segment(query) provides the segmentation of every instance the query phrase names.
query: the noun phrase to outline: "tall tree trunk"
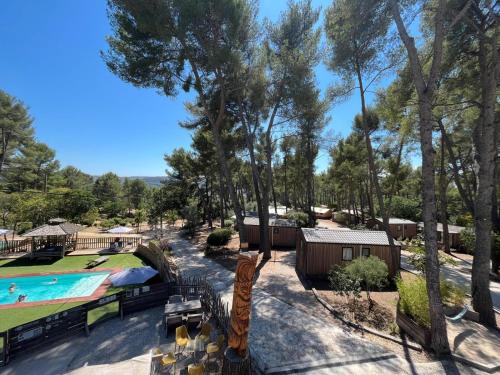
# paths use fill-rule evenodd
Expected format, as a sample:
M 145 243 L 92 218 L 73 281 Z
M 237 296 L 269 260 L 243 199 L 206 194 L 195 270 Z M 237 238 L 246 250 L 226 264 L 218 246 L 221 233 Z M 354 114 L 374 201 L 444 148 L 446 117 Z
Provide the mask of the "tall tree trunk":
M 259 224 L 260 244 L 262 249 L 266 249 L 269 248 L 269 231 L 268 220 L 266 225 L 261 194 L 262 187 L 262 183 L 256 162 L 255 156 L 254 141 L 255 139 L 254 134 L 251 130 L 245 116 L 242 103 L 240 103 L 240 108 L 239 115 L 243 130 L 247 147 L 250 157 L 250 163 L 252 175 L 252 178 L 257 206 L 257 211 L 259 219 Z M 269 257 L 270 255 L 270 249 L 269 251 Z
M 488 51 L 488 46 L 484 36 L 479 39 L 479 59 L 481 90 L 481 108 L 479 121 L 474 132 L 473 138 L 476 152 L 475 159 L 478 166 L 478 184 L 474 217 L 476 237 L 475 251 L 472 269 L 472 301 L 474 309 L 479 313 L 480 322 L 490 326 L 497 326 L 489 287 L 490 257 L 492 236 L 491 235 L 492 225 L 491 220 L 494 177 L 494 165 L 496 148 L 495 137 L 496 76 L 498 72 L 496 38 L 497 32 L 491 41 L 491 51 Z
M 448 179 L 446 174 L 445 165 L 445 143 L 443 135 L 441 135 L 441 145 L 440 166 L 439 185 L 440 207 L 440 213 L 442 225 L 442 241 L 444 248 L 444 250 L 447 254 L 451 254 L 450 247 L 449 234 L 447 214 L 447 193 Z
M 453 172 L 454 181 L 456 185 L 461 197 L 467 208 L 473 215 L 474 212 L 474 207 L 473 198 L 468 187 L 464 188 L 462 182 L 460 178 L 460 173 L 456 158 L 453 149 L 453 145 L 446 132 L 442 119 L 436 118 L 437 122 L 439 126 L 441 134 L 447 149 L 448 155 Z M 463 181 L 468 184 L 467 180 Z
M 429 300 L 429 311 L 431 326 L 431 346 L 438 355 L 444 354 L 450 351 L 440 291 L 439 268 L 436 233 L 436 207 L 434 161 L 434 151 L 432 141 L 433 130 L 432 121 L 432 104 L 437 83 L 440 73 L 443 50 L 445 0 L 439 0 L 434 21 L 434 37 L 432 63 L 427 81 L 425 81 L 422 66 L 414 40 L 408 33 L 401 17 L 398 0 L 390 0 L 391 11 L 396 24 L 399 35 L 404 44 L 408 54 L 410 66 L 419 101 L 419 121 L 422 162 L 423 202 L 423 212 L 425 247 L 426 252 L 425 263 L 427 292 Z
M 225 217 L 224 198 L 225 194 L 224 193 L 224 188 L 223 184 L 224 178 L 223 173 L 221 169 L 219 169 L 219 192 L 220 220 L 220 224 L 221 228 L 223 228 L 225 223 L 224 222 Z
M 375 161 L 374 154 L 370 137 L 370 132 L 367 125 L 367 113 L 364 88 L 360 68 L 358 64 L 356 64 L 356 69 L 358 81 L 361 100 L 363 128 L 368 157 L 368 163 L 372 181 L 379 206 L 380 213 L 383 219 L 384 232 L 386 232 L 391 252 L 391 264 L 394 271 L 399 275 L 400 263 L 399 253 L 395 247 L 394 240 L 390 231 L 389 221 L 389 217 L 385 208 L 382 191 L 379 183 L 377 169 L 375 165 Z

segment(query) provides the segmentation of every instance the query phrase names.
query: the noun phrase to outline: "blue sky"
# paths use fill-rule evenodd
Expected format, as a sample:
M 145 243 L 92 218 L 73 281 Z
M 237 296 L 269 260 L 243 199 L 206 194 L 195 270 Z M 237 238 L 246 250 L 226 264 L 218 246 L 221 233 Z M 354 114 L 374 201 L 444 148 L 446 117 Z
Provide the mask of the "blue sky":
M 105 36 L 111 34 L 104 0 L 20 0 L 2 2 L 0 6 L 0 88 L 20 99 L 28 105 L 33 116 L 37 139 L 53 148 L 62 165 L 73 165 L 88 173 L 96 175 L 111 171 L 123 176 L 155 176 L 164 174 L 165 166 L 162 156 L 177 147 L 189 147 L 191 134 L 178 126 L 178 121 L 188 118 L 183 104 L 194 96 L 180 91 L 178 98 L 169 98 L 157 94 L 154 90 L 137 88 L 125 83 L 108 71 L 98 52 L 106 49 Z M 353 116 L 360 111 L 359 95 L 353 95 L 350 100 L 330 109 L 331 120 L 326 130 L 345 135 L 349 133 Z M 275 20 L 286 6 L 286 0 L 260 0 L 260 16 Z M 316 69 L 318 84 L 323 91 L 335 78 L 322 64 Z M 318 170 L 327 168 L 329 160 L 327 152 L 321 152 L 317 162 Z M 324 0 L 313 0 L 313 6 L 325 8 L 332 2 Z

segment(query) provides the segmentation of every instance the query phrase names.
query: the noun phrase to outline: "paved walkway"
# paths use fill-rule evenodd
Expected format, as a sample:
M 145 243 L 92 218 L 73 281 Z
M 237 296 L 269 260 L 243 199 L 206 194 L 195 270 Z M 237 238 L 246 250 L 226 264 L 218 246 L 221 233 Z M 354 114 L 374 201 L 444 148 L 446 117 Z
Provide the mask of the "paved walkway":
M 470 369 L 446 362 L 420 363 L 410 363 L 382 347 L 360 338 L 325 320 L 287 302 L 283 295 L 276 297 L 262 288 L 258 281 L 253 290 L 251 330 L 249 340 L 251 353 L 255 364 L 260 372 L 266 374 L 282 374 L 297 373 L 308 374 L 355 373 L 406 374 L 473 373 Z M 203 252 L 198 250 L 189 242 L 180 238 L 176 233 L 170 233 L 171 242 L 179 269 L 183 275 L 205 276 L 222 295 L 224 300 L 231 305 L 234 274 L 217 263 L 203 256 Z
M 468 293 L 470 293 L 471 281 L 471 275 L 472 265 L 468 262 L 455 258 L 458 264 L 457 266 L 449 265 L 445 265 L 441 266 L 441 274 L 448 280 L 465 287 L 468 289 Z M 492 281 L 490 283 L 490 291 L 492 298 L 493 304 L 497 312 L 500 313 L 500 283 Z M 412 254 L 407 251 L 401 251 L 401 267 L 407 270 L 414 272 L 417 270 L 408 262 L 408 257 Z

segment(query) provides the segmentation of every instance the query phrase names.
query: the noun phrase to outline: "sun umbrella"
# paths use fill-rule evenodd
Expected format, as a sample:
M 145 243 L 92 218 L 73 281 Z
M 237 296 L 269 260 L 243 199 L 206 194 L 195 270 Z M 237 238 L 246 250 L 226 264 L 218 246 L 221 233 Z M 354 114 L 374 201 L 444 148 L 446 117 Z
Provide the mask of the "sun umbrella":
M 121 286 L 133 284 L 141 284 L 145 282 L 155 276 L 159 272 L 149 266 L 144 266 L 146 267 L 129 268 L 117 273 L 110 276 L 109 279 L 112 282 L 113 286 Z
M 128 233 L 132 231 L 133 231 L 133 229 L 128 227 L 123 226 L 119 226 L 114 228 L 113 228 L 109 230 L 108 229 L 108 233 L 118 234 L 123 233 Z

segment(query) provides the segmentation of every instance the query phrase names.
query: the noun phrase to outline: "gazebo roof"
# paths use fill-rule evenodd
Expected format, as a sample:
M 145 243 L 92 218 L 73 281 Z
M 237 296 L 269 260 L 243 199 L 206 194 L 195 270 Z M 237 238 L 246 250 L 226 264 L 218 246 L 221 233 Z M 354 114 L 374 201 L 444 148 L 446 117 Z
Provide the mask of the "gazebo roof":
M 80 231 L 81 227 L 79 225 L 68 222 L 62 222 L 64 223 L 52 224 L 46 224 L 36 228 L 22 235 L 28 237 L 36 237 L 57 236 L 65 236 L 73 234 Z

